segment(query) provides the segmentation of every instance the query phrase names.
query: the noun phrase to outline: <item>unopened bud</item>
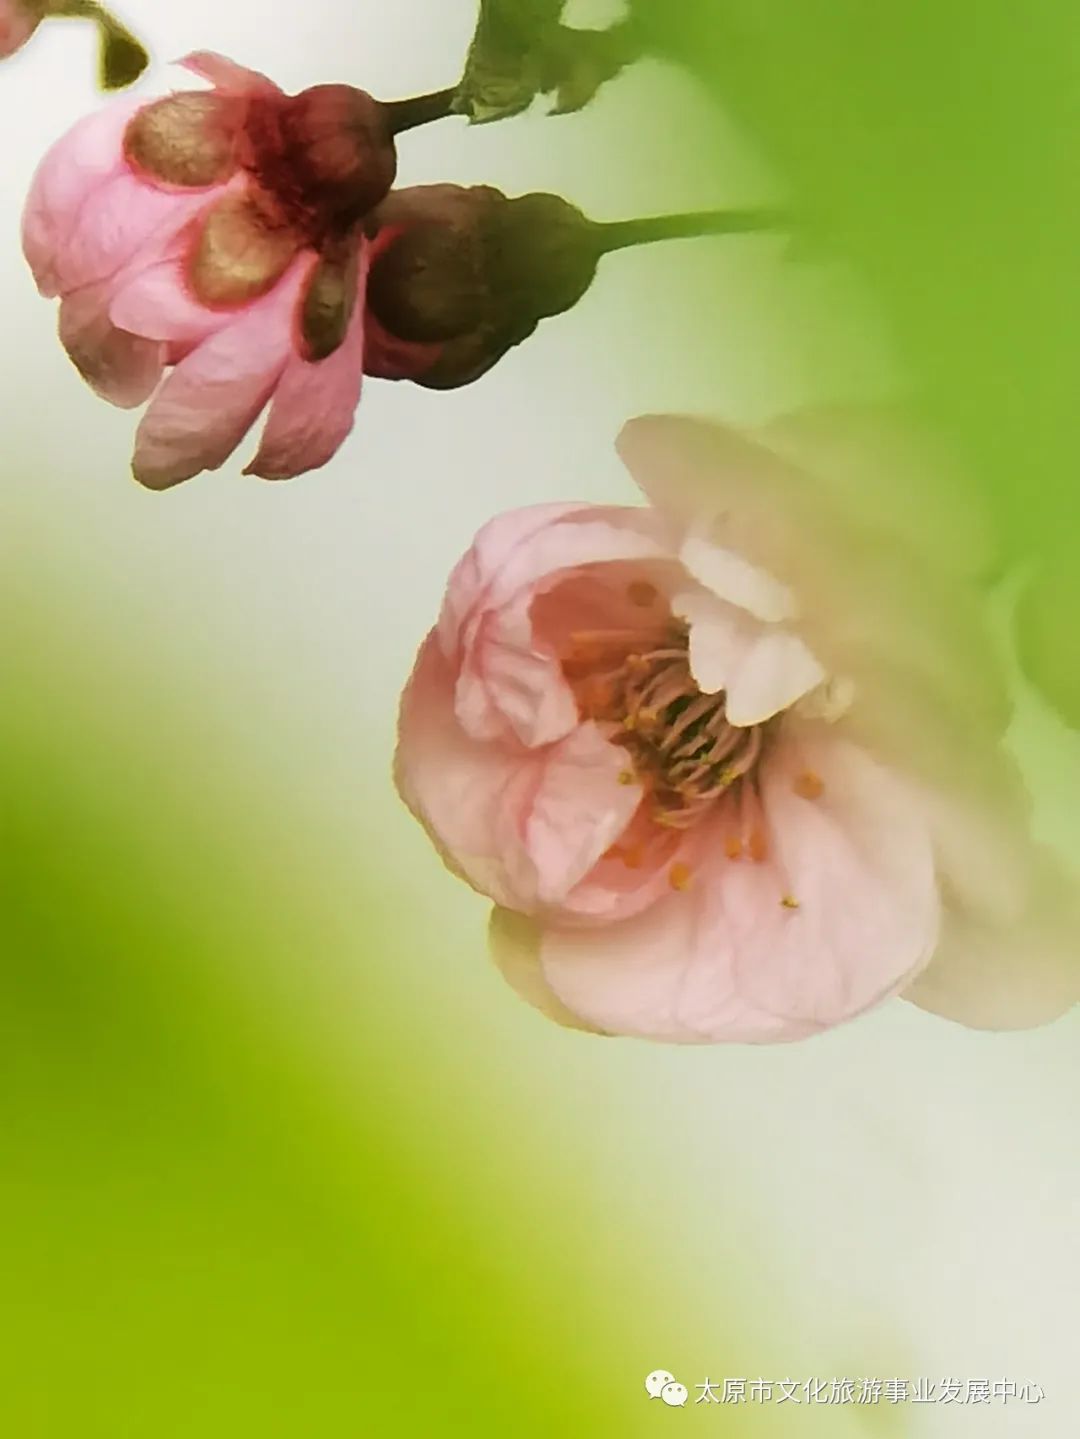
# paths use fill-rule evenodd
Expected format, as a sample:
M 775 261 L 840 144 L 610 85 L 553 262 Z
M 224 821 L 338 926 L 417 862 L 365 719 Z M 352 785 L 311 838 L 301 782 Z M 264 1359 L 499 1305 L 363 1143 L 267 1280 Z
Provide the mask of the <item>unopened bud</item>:
M 569 310 L 590 287 L 602 250 L 596 227 L 572 205 L 553 195 L 535 193 L 511 200 L 494 188 L 439 185 L 392 192 L 372 217 L 376 234 L 383 236 L 368 279 L 368 308 L 381 328 L 395 341 L 417 346 L 417 369 L 410 377 L 431 388 L 452 389 L 478 379 L 510 349 L 532 334 L 541 319 Z

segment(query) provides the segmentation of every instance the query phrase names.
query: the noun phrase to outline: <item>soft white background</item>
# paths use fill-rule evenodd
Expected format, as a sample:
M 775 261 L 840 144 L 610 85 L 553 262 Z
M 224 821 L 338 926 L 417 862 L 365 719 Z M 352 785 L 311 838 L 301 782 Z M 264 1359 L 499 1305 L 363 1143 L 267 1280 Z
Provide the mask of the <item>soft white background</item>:
M 359 865 L 369 856 L 397 874 L 404 923 L 415 932 L 411 966 L 394 981 L 436 1043 L 506 1088 L 492 1125 L 527 1114 L 541 1135 L 563 1134 L 566 1162 L 627 1244 L 627 1265 L 673 1277 L 686 1302 L 679 1318 L 639 1316 L 640 1352 L 627 1356 L 626 1384 L 663 1365 L 690 1384 L 746 1371 L 710 1342 L 729 1327 L 732 1289 L 757 1291 L 744 1360 L 768 1334 L 790 1377 L 955 1375 L 1041 1382 L 1049 1396 L 1041 1406 L 914 1407 L 892 1414 L 836 1413 L 836 1434 L 890 1418 L 912 1435 L 1070 1435 L 1080 1414 L 1074 1387 L 1076 1345 L 1079 1014 L 1041 1033 L 973 1035 L 898 1003 L 827 1037 L 796 1048 L 673 1050 L 566 1035 L 518 1003 L 489 968 L 483 949 L 484 904 L 449 878 L 389 787 L 394 705 L 416 646 L 435 616 L 445 576 L 479 525 L 497 509 L 556 497 L 632 500 L 612 443 L 623 420 L 644 410 L 699 410 L 749 421 L 811 396 L 880 393 L 891 369 L 868 306 L 850 280 L 805 266 L 780 266 L 778 240 L 706 241 L 612 257 L 580 309 L 548 324 L 479 386 L 448 396 L 371 382 L 355 435 L 326 471 L 277 487 L 241 478 L 239 461 L 163 497 L 142 493 L 127 476 L 134 417 L 107 409 L 84 388 L 55 342 L 52 306 L 38 298 L 16 251 L 20 205 L 37 156 L 92 103 L 90 38 L 82 26 L 54 24 L 3 72 L 0 297 L 4 441 L 19 480 L 4 498 L 4 530 L 28 569 L 63 588 L 65 612 L 126 642 L 185 654 L 226 726 L 243 735 L 269 784 L 304 793 L 329 846 Z M 403 139 L 399 182 L 490 181 L 509 191 L 555 188 L 599 218 L 767 198 L 770 182 L 735 133 L 715 174 L 702 175 L 679 158 L 701 125 L 717 123 L 683 78 L 648 66 L 609 89 L 586 116 L 545 122 L 539 115 L 471 131 L 456 119 Z M 165 6 L 131 3 L 127 12 L 164 60 L 209 47 L 269 72 L 288 89 L 336 78 L 392 98 L 453 83 L 472 28 L 471 0 L 310 0 L 296 7 L 200 0 Z M 1080 761 L 1036 706 L 1024 720 L 1053 780 L 1045 823 L 1064 840 L 1080 793 Z M 334 1017 L 308 996 L 348 1082 L 348 997 L 355 982 L 332 952 L 318 957 Z

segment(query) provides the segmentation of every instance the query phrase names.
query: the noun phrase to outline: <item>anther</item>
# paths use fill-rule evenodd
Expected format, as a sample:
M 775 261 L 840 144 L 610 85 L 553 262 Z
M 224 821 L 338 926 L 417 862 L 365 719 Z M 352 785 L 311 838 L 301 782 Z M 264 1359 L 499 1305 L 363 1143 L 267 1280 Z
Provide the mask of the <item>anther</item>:
M 683 892 L 688 889 L 691 879 L 691 872 L 688 866 L 682 863 L 675 863 L 669 871 L 669 883 L 676 892 Z
M 751 833 L 748 846 L 750 857 L 756 862 L 764 862 L 768 857 L 769 851 L 768 844 L 765 834 L 759 827 Z
M 737 860 L 741 858 L 743 853 L 743 845 L 741 839 L 736 836 L 732 835 L 725 838 L 724 849 L 725 853 L 728 859 L 733 860 Z
M 793 784 L 793 790 L 799 796 L 808 800 L 817 800 L 824 792 L 824 783 L 818 775 L 811 771 L 805 771 L 798 775 Z
M 783 907 L 790 910 L 797 910 L 800 906 L 799 901 L 790 895 L 783 895 L 780 902 Z

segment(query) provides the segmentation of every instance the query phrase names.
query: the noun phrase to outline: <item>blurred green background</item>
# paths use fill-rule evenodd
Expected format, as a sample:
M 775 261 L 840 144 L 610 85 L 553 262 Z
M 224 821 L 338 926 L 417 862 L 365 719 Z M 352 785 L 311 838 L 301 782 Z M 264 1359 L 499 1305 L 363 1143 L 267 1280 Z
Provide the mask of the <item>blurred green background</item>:
M 241 479 L 239 461 L 163 497 L 140 492 L 127 476 L 133 420 L 96 402 L 69 367 L 17 251 L 18 212 L 37 157 L 96 100 L 91 36 L 57 23 L 0 72 L 3 461 L 3 859 L 0 1432 L 16 1436 L 449 1435 L 638 1436 L 689 1425 L 726 1435 L 1066 1435 L 1073 1430 L 1077 1022 L 1010 1037 L 968 1034 L 899 1003 L 811 1044 L 772 1050 L 670 1050 L 561 1032 L 516 1001 L 485 959 L 484 905 L 445 874 L 389 785 L 395 701 L 455 559 L 494 510 L 548 498 L 634 499 L 611 448 L 621 422 L 644 409 L 690 409 L 750 422 L 805 400 L 914 393 L 974 463 L 1013 551 L 1072 529 L 1075 20 L 1062 5 L 958 7 L 639 2 L 660 50 L 691 66 L 649 61 L 614 83 L 578 118 L 530 116 L 472 131 L 452 120 L 402 144 L 401 183 L 445 179 L 557 190 L 602 218 L 794 196 L 821 221 L 801 260 L 774 239 L 707 241 L 613 257 L 577 313 L 549 325 L 475 389 L 447 397 L 370 384 L 355 437 L 325 471 L 281 487 Z M 132 3 L 125 14 L 164 60 L 208 46 L 265 69 L 288 88 L 342 78 L 388 98 L 453 83 L 475 19 L 468 0 L 315 0 L 269 25 L 255 2 Z M 694 1406 L 694 1385 L 725 1378 L 951 1374 L 1043 1383 L 1040 1407 L 856 1407 Z M 1080 771 L 1075 740 L 1029 695 L 1022 720 L 1049 784 L 1045 826 L 1071 853 Z M 682 1414 L 645 1398 L 644 1375 L 662 1366 L 692 1388 Z M 579 5 L 571 18 L 600 21 L 613 7 Z

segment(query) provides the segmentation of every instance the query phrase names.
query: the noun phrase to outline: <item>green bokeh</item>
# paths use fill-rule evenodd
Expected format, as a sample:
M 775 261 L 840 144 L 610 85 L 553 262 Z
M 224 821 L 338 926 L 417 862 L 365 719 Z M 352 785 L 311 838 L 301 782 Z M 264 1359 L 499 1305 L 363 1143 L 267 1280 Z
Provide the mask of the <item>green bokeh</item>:
M 652 1433 L 666 1418 L 645 1403 L 640 1383 L 659 1342 L 658 1275 L 600 1230 L 594 1207 L 551 1139 L 530 1139 L 526 1109 L 504 1095 L 477 1105 L 469 1076 L 430 1043 L 431 1016 L 394 994 L 395 960 L 417 929 L 396 923 L 382 870 L 374 864 L 333 904 L 302 867 L 319 837 L 303 828 L 303 806 L 273 791 L 254 803 L 239 749 L 233 781 L 213 767 L 231 756 L 211 725 L 193 735 L 190 659 L 163 647 L 123 652 L 88 608 L 77 609 L 61 579 L 34 605 L 44 575 L 14 565 L 7 576 L 4 670 L 8 692 L 0 732 L 4 828 L 4 896 L 0 1007 L 0 1130 L 4 1137 L 0 1431 L 23 1439 L 141 1435 L 613 1435 Z M 302 980 L 329 946 L 367 975 L 365 1003 L 348 1012 L 353 1048 L 347 1079 L 322 1044 Z M 742 1423 L 712 1416 L 711 1433 L 746 1433 Z M 764 1411 L 752 1432 L 774 1432 Z

